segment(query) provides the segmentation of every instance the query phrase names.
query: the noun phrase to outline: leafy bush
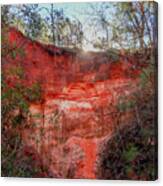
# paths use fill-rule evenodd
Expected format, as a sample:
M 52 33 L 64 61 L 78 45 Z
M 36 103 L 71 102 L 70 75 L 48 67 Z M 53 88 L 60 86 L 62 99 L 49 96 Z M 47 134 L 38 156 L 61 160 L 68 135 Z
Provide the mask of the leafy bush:
M 31 177 L 35 177 L 39 173 L 43 172 L 42 168 L 36 167 L 33 165 L 38 161 L 33 161 L 29 155 L 27 157 L 23 152 L 23 146 L 20 134 L 19 129 L 25 127 L 27 123 L 27 117 L 29 113 L 29 101 L 39 101 L 41 98 L 41 91 L 40 86 L 37 82 L 30 87 L 26 87 L 21 83 L 15 82 L 15 86 L 9 86 L 6 82 L 4 75 L 2 75 L 2 94 L 1 98 L 2 110 L 2 165 L 2 176 L 8 176 Z M 20 80 L 23 76 L 23 72 L 21 68 L 15 68 L 9 73 L 14 76 L 17 75 Z M 42 166 L 39 159 L 40 165 L 38 166 Z
M 41 86 L 36 81 L 32 86 L 28 87 L 23 83 L 24 77 L 25 79 L 24 70 L 21 61 L 25 54 L 23 48 L 19 48 L 16 43 L 9 43 L 8 36 L 10 29 L 7 27 L 2 27 L 2 69 L 1 88 L 2 92 L 1 97 L 1 104 L 2 112 L 1 110 L 2 119 L 2 123 L 1 127 L 2 133 L 1 141 L 2 139 L 1 152 L 2 161 L 1 164 L 1 172 L 2 176 L 6 177 L 8 176 L 13 177 L 47 177 L 46 171 L 42 165 L 41 160 L 38 155 L 33 149 L 29 148 L 28 152 L 24 153 L 25 146 L 22 142 L 20 130 L 28 124 L 27 119 L 29 112 L 29 103 L 39 101 L 41 100 Z M 15 61 L 13 65 L 8 59 L 11 59 Z M 6 64 L 10 64 L 8 65 L 6 69 Z
M 153 96 L 149 96 L 147 102 L 140 100 L 141 104 L 137 103 L 139 114 L 141 121 L 137 121 L 136 116 L 132 123 L 128 126 L 121 127 L 117 131 L 109 141 L 103 146 L 99 155 L 100 160 L 99 164 L 99 168 L 96 176 L 100 179 L 125 179 L 148 180 L 155 180 L 157 177 L 157 140 L 155 132 L 157 127 L 156 128 L 155 121 L 153 115 L 154 106 L 153 101 Z M 126 106 L 124 106 L 122 110 L 125 110 Z

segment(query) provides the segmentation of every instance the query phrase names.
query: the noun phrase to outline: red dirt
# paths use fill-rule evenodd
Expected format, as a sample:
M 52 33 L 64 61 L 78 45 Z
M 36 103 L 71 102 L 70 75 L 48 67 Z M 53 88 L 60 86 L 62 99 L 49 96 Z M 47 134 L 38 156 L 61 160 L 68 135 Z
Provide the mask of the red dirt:
M 29 40 L 16 30 L 12 28 L 9 33 L 9 39 L 11 46 L 14 42 L 18 47 L 21 46 L 25 52 L 25 56 L 22 58 L 18 56 L 14 60 L 9 56 L 6 57 L 10 63 L 4 65 L 4 71 L 15 65 L 19 64 L 23 67 L 25 74 L 25 79 L 21 82 L 27 86 L 29 86 L 36 81 L 40 82 L 43 90 L 42 95 L 44 99 L 44 103 L 30 103 L 30 110 L 33 116 L 28 118 L 30 127 L 21 131 L 24 143 L 33 148 L 39 153 L 42 158 L 43 162 L 55 176 L 59 177 L 76 178 L 96 178 L 96 164 L 98 157 L 97 155 L 99 146 L 105 138 L 109 139 L 111 135 L 114 131 L 116 120 L 112 113 L 116 111 L 119 98 L 123 96 L 130 97 L 131 94 L 137 91 L 138 76 L 140 71 L 132 70 L 132 64 L 121 62 L 109 63 L 101 64 L 99 69 L 93 69 L 87 70 L 90 63 L 93 67 L 94 58 L 86 57 L 82 53 L 82 60 L 76 55 L 63 49 L 48 45 L 43 44 Z M 132 113 L 125 113 L 122 120 L 130 121 L 133 117 Z M 13 87 L 16 80 L 12 77 L 8 77 L 8 84 Z M 106 78 L 95 80 L 95 76 L 106 75 Z M 33 128 L 31 122 L 35 124 Z M 85 67 L 85 71 L 81 70 Z M 41 116 L 36 118 L 36 115 Z

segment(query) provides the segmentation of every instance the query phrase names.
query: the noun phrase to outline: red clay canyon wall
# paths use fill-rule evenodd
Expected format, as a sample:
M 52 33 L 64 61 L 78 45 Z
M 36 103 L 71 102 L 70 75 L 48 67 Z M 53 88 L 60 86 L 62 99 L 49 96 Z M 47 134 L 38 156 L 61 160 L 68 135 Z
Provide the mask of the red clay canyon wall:
M 96 169 L 98 161 L 98 155 L 99 148 L 104 141 L 109 139 L 112 134 L 116 129 L 118 121 L 117 106 L 121 97 L 130 97 L 138 89 L 137 85 L 138 81 L 137 77 L 140 71 L 132 69 L 132 64 L 121 61 L 113 62 L 109 62 L 107 58 L 103 54 L 89 53 L 74 53 L 65 49 L 59 48 L 49 45 L 42 44 L 28 39 L 19 32 L 12 28 L 9 33 L 9 41 L 12 46 L 20 47 L 24 50 L 24 54 L 23 58 L 17 56 L 14 60 L 7 56 L 9 62 L 3 66 L 4 71 L 14 64 L 19 64 L 23 67 L 25 75 L 23 82 L 27 87 L 37 81 L 41 84 L 43 101 L 42 103 L 30 103 L 30 110 L 31 114 L 28 119 L 29 123 L 29 127 L 22 130 L 22 137 L 25 144 L 30 147 L 34 148 L 41 157 L 43 162 L 51 172 L 53 177 L 76 178 L 96 178 Z M 126 112 L 121 118 L 121 124 L 126 125 L 131 121 L 133 116 L 131 112 Z M 8 77 L 8 83 L 14 86 L 16 80 Z

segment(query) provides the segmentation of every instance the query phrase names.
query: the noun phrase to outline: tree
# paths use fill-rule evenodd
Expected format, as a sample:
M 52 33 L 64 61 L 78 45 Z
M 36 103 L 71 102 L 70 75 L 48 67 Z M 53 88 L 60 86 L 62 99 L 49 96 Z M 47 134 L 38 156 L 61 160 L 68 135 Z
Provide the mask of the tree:
M 39 11 L 44 11 L 44 10 L 46 11 L 46 15 L 45 20 L 47 21 L 48 27 L 50 31 L 50 38 L 49 38 L 52 43 L 56 45 L 60 45 L 61 40 L 60 35 L 61 35 L 60 32 L 61 26 L 63 21 L 65 21 L 64 14 L 62 9 L 60 10 L 55 9 L 54 4 L 50 4 L 50 7 L 46 8 L 48 7 L 43 7 L 39 8 Z
M 69 29 L 68 30 L 66 38 L 67 36 L 67 46 L 74 48 L 82 48 L 83 40 L 83 28 L 81 22 L 77 19 L 76 19 L 72 21 L 71 22 L 68 18 L 67 21 L 67 23 L 66 23 Z
M 130 49 L 134 49 L 134 50 L 139 48 L 144 49 L 147 47 L 152 47 L 156 41 L 154 41 L 157 36 L 156 21 L 157 23 L 156 7 L 156 3 L 152 2 L 124 2 L 120 3 L 114 3 L 110 4 L 106 3 L 100 3 L 90 4 L 91 10 L 85 13 L 90 17 L 88 17 L 91 22 L 90 25 L 93 25 L 94 29 L 93 28 L 95 37 L 93 45 L 98 48 L 105 50 L 114 47 L 112 48 Z
M 108 17 L 108 12 L 111 10 L 112 6 L 105 2 L 102 3 L 98 3 L 90 4 L 90 10 L 85 13 L 89 16 L 90 23 L 88 24 L 93 25 L 94 29 L 95 40 L 93 41 L 93 45 L 95 48 L 99 48 L 105 50 L 112 47 L 113 44 L 111 38 L 112 38 L 111 21 L 109 15 Z
M 66 16 L 65 15 L 63 11 L 63 9 L 55 9 L 55 8 L 54 4 L 50 4 L 50 7 L 41 7 L 40 10 L 45 10 L 47 14 L 45 18 L 46 22 L 47 21 L 50 32 L 50 41 L 57 46 L 65 47 L 82 47 L 82 35 L 83 37 L 82 25 L 79 20 L 72 20 Z
M 9 13 L 10 9 L 10 6 L 8 5 L 4 5 L 3 7 L 2 5 L 1 12 L 1 18 L 2 24 L 8 24 L 10 15 Z
M 39 13 L 38 4 L 35 4 L 31 5 L 22 5 L 20 9 L 19 8 L 20 14 L 21 16 L 22 14 L 23 19 L 22 17 L 24 24 L 25 22 L 25 34 L 29 37 L 33 39 L 38 39 L 41 34 L 43 25 L 42 23 L 42 19 L 40 14 Z
M 129 2 L 125 3 L 114 4 L 115 8 L 115 13 L 116 25 L 115 29 L 116 34 L 114 35 L 114 39 L 116 38 L 123 41 L 127 47 L 131 46 L 132 41 L 134 43 L 135 47 L 136 48 L 141 47 L 139 48 L 144 49 L 147 45 L 152 47 L 153 39 L 152 35 L 155 31 L 154 30 L 154 24 L 153 22 L 155 18 L 156 14 L 155 3 L 153 2 L 134 2 L 128 3 Z M 128 46 L 127 46 L 127 42 L 128 42 Z

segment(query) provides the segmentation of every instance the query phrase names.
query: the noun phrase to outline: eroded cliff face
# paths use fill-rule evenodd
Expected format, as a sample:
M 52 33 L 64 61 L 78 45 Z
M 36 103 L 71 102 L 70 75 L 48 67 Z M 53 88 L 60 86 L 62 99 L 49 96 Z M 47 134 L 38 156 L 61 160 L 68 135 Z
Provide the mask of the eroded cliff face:
M 17 56 L 14 60 L 7 56 L 9 63 L 4 65 L 4 71 L 14 64 L 20 63 L 24 69 L 25 77 L 22 82 L 27 86 L 37 81 L 41 84 L 43 101 L 36 103 L 30 103 L 30 114 L 28 117 L 28 126 L 21 131 L 24 144 L 35 149 L 40 156 L 44 164 L 49 170 L 53 177 L 72 178 L 96 178 L 98 160 L 99 148 L 104 142 L 110 138 L 119 125 L 128 125 L 133 118 L 133 112 L 129 111 L 123 113 L 119 112 L 118 107 L 120 100 L 127 97 L 129 100 L 138 89 L 138 79 L 139 71 L 132 68 L 132 64 L 121 61 L 113 62 L 108 61 L 104 54 L 88 53 L 74 53 L 65 49 L 58 48 L 50 45 L 44 45 L 30 40 L 26 38 L 19 32 L 12 28 L 8 36 L 11 45 L 22 47 L 25 53 L 23 58 Z M 8 78 L 8 82 L 11 86 L 16 82 L 12 78 Z M 101 55 L 100 59 L 97 55 Z

